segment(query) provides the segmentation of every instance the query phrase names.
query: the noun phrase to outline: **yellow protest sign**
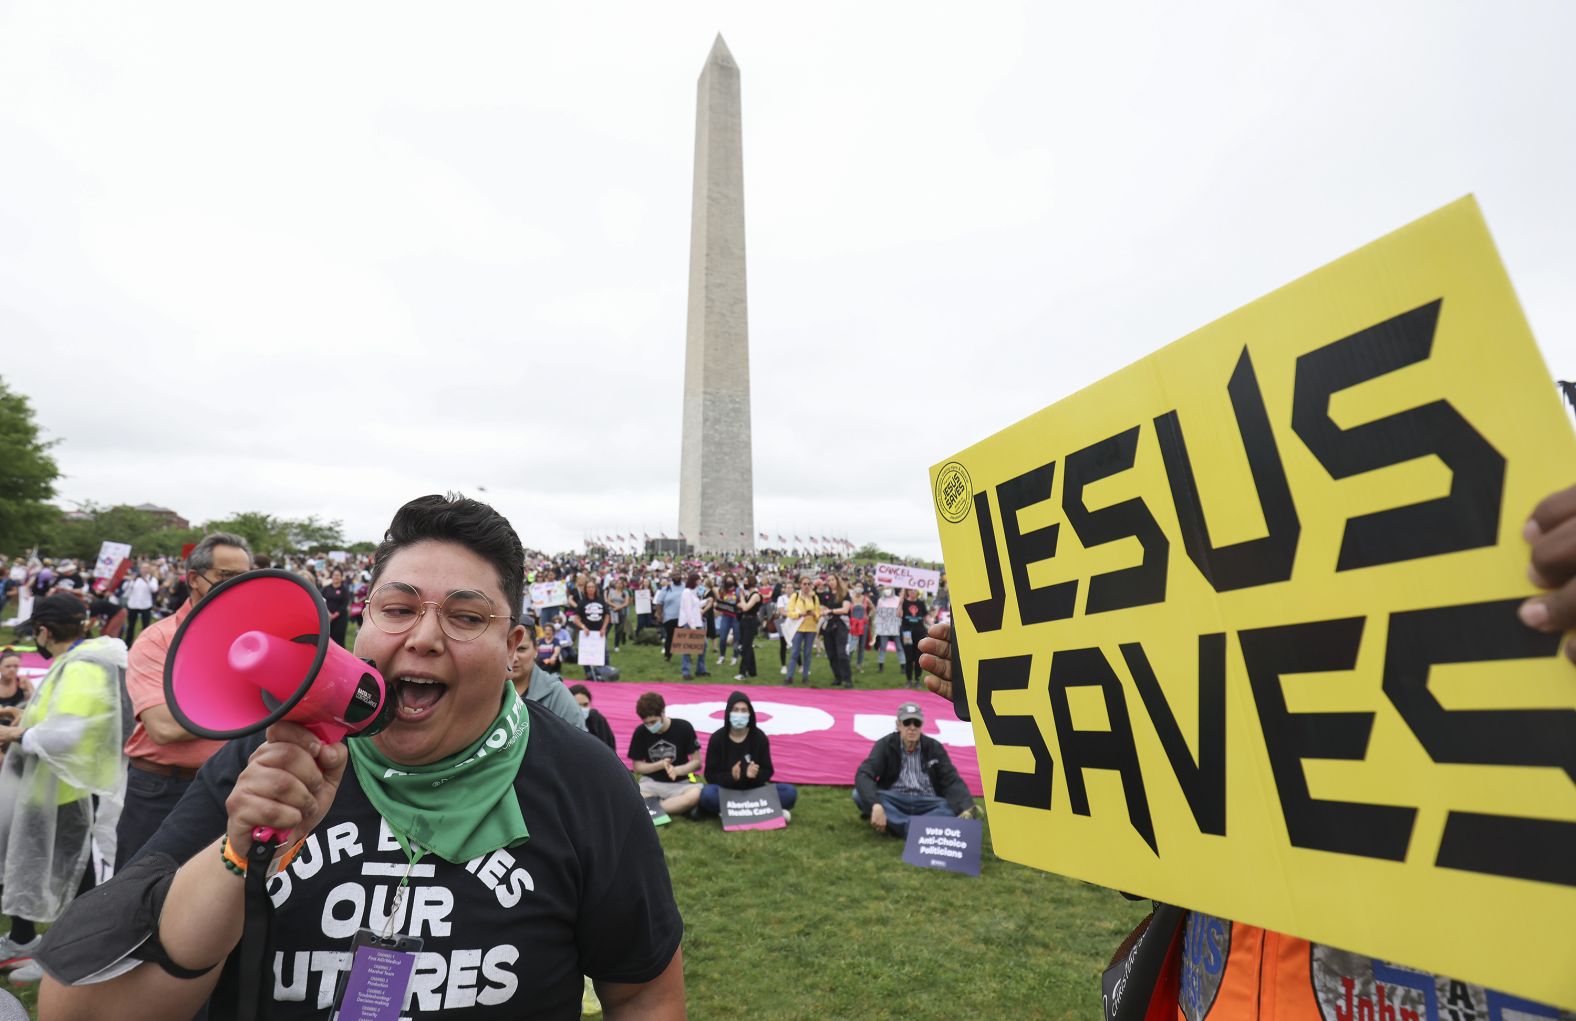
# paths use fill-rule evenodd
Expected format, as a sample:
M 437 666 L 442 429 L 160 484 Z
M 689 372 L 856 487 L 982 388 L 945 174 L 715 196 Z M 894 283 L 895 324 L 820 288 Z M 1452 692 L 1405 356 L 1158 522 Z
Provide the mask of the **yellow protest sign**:
M 1532 589 L 1522 525 L 1540 498 L 1576 480 L 1576 442 L 1474 200 L 1465 198 L 1316 271 L 934 466 L 932 482 L 995 850 L 1013 861 L 1576 1009 L 1576 672 L 1557 640 L 1521 626 L 1515 609 Z

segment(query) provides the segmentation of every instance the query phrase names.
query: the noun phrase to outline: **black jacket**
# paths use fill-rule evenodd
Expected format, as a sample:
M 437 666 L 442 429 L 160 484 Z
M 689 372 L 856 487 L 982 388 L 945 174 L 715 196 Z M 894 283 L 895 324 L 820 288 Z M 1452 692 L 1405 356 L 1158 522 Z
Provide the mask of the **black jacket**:
M 902 752 L 901 735 L 894 731 L 877 740 L 856 773 L 855 787 L 866 806 L 877 803 L 877 791 L 891 788 L 899 777 Z M 919 749 L 932 786 L 955 812 L 961 812 L 973 806 L 972 797 L 941 742 L 921 734 Z
M 733 691 L 726 704 L 730 708 L 740 700 L 749 705 L 750 723 L 744 742 L 733 742 L 729 736 L 729 726 L 725 725 L 710 736 L 706 750 L 704 773 L 707 782 L 727 789 L 752 789 L 770 783 L 773 771 L 768 737 L 757 725 L 753 704 L 743 691 Z M 745 767 L 752 762 L 759 765 L 758 775 L 752 779 L 745 774 Z M 742 763 L 739 780 L 732 777 L 732 766 L 737 762 Z
M 587 716 L 585 721 L 587 731 L 605 743 L 616 754 L 616 742 L 614 733 L 610 725 L 602 714 L 597 709 L 592 708 Z

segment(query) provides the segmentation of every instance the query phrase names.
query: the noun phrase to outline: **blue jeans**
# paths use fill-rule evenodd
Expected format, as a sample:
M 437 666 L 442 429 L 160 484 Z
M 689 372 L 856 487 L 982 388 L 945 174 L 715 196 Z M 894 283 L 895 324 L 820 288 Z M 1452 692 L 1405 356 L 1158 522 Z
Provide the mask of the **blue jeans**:
M 716 628 L 719 660 L 726 657 L 729 640 L 729 635 L 733 636 L 737 654 L 737 646 L 739 634 L 739 626 L 737 617 L 724 615 L 719 613 L 716 618 Z
M 897 665 L 901 668 L 904 664 L 905 660 L 901 639 L 897 636 L 878 636 L 876 640 L 877 658 L 878 667 L 883 665 L 886 652 L 886 645 L 889 640 L 894 642 Z
M 687 679 L 692 676 L 691 669 L 691 654 L 681 654 L 681 673 L 683 677 Z M 704 675 L 707 673 L 705 660 L 705 653 L 703 650 L 696 658 L 698 662 L 694 675 Z
M 720 786 L 715 784 L 707 784 L 702 789 L 699 805 L 702 810 L 714 815 L 720 815 Z M 784 810 L 790 810 L 797 801 L 797 789 L 792 785 L 778 782 L 773 785 L 776 787 L 780 803 Z
M 855 658 L 856 665 L 862 668 L 863 658 L 868 635 L 849 635 L 849 652 L 850 656 Z
M 939 796 L 897 792 L 889 789 L 878 791 L 878 799 L 886 815 L 888 831 L 900 837 L 906 837 L 910 817 L 921 816 L 956 816 L 946 801 Z M 868 816 L 872 807 L 863 801 L 856 787 L 852 793 L 852 797 L 862 816 Z
M 792 644 L 787 665 L 787 679 L 791 683 L 796 667 L 796 663 L 802 664 L 802 672 L 804 684 L 809 684 L 810 666 L 810 660 L 814 650 L 815 631 L 804 632 L 794 632 Z

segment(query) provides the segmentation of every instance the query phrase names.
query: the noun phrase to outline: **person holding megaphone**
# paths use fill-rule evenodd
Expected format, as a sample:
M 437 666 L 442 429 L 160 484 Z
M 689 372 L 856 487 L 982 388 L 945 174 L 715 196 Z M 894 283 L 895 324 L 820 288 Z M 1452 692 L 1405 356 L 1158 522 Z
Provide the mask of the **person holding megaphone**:
M 398 511 L 374 557 L 369 598 L 353 655 L 331 648 L 321 598 L 281 572 L 259 571 L 222 586 L 188 621 L 171 654 L 171 708 L 203 730 L 229 734 L 266 722 L 266 731 L 231 741 L 202 768 L 192 788 L 131 866 L 69 911 L 47 935 L 37 957 L 48 975 L 40 994 L 40 1021 L 104 1018 L 187 1020 L 207 1002 L 211 1017 L 320 1018 L 377 1003 L 410 1018 L 578 1018 L 585 974 L 595 982 L 607 1017 L 683 1018 L 682 926 L 655 832 L 626 772 L 593 738 L 518 695 L 505 678 L 524 631 L 513 613 L 522 603 L 523 550 L 511 525 L 489 506 L 459 496 L 414 499 Z

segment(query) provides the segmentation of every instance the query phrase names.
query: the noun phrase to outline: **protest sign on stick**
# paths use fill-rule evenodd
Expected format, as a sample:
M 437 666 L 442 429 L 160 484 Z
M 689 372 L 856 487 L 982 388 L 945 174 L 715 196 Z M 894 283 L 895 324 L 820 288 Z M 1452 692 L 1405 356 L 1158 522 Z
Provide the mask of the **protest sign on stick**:
M 130 544 L 105 540 L 101 543 L 101 547 L 94 568 L 93 577 L 100 579 L 110 579 L 115 575 L 121 562 L 129 557 L 132 549 Z
M 1522 626 L 1516 608 L 1533 593 L 1522 526 L 1539 499 L 1570 484 L 1576 441 L 1474 200 L 1456 202 L 1257 301 L 934 466 L 931 484 L 955 608 L 956 666 L 965 678 L 996 853 L 1014 861 L 1568 1008 L 1576 1008 L 1576 754 L 1576 677 L 1555 636 Z
M 637 615 L 651 614 L 652 602 L 650 591 L 643 588 L 635 591 L 635 611 Z
M 877 586 L 890 587 L 896 589 L 913 588 L 934 597 L 939 588 L 940 571 L 883 563 L 878 563 L 875 567 L 875 582 Z

